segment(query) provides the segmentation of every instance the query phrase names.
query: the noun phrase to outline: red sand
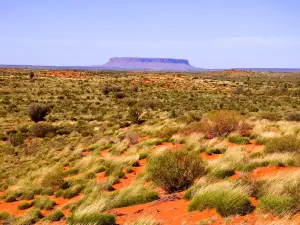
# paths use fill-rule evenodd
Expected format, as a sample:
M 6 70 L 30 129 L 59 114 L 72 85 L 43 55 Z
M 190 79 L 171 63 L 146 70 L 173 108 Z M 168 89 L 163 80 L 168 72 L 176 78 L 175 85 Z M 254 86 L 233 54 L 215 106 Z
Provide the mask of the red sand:
M 213 154 L 209 155 L 204 152 L 202 152 L 201 155 L 202 158 L 208 160 L 214 160 L 218 158 L 224 154 Z
M 222 142 L 225 143 L 225 144 L 229 150 L 235 148 L 242 148 L 246 149 L 248 153 L 259 152 L 257 151 L 262 151 L 264 147 L 263 145 L 257 145 L 255 140 L 251 140 L 250 142 L 251 142 L 250 144 L 242 145 L 229 142 L 225 140 Z
M 281 172 L 279 173 L 284 173 L 288 174 L 290 172 L 294 171 L 299 170 L 299 167 L 283 167 L 270 166 L 266 167 L 261 167 L 256 169 L 252 171 L 251 175 L 256 179 L 265 176 L 276 175 L 274 174 Z
M 200 221 L 205 218 L 213 217 L 217 217 L 215 210 L 208 210 L 201 212 L 187 212 L 187 201 L 182 199 L 177 200 L 164 202 L 157 201 L 149 203 L 122 208 L 112 210 L 111 213 L 119 215 L 125 214 L 125 215 L 117 217 L 117 224 L 123 224 L 127 222 L 133 221 L 142 216 L 151 216 L 167 225 L 181 225 L 185 222 L 194 223 Z

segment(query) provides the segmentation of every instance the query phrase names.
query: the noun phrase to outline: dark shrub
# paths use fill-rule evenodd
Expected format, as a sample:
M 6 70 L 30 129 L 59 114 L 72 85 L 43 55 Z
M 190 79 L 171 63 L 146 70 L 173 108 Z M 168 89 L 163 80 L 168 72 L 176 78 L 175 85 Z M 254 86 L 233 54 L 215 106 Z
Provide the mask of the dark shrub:
M 104 95 L 108 95 L 110 92 L 110 88 L 108 87 L 103 87 L 102 90 L 101 90 Z
M 35 123 L 31 128 L 31 133 L 33 137 L 34 137 L 45 138 L 43 137 L 54 135 L 55 131 L 55 127 L 53 125 L 46 123 Z
M 142 100 L 138 102 L 138 106 L 144 108 L 149 108 L 154 109 L 159 106 L 160 103 L 158 101 L 149 99 L 147 100 Z
M 287 120 L 290 121 L 300 121 L 300 112 L 295 112 L 293 113 L 289 113 L 286 117 Z
M 120 99 L 125 97 L 126 96 L 124 92 L 116 92 L 115 95 L 115 97 Z
M 279 121 L 282 117 L 281 115 L 275 112 L 261 112 L 260 114 L 260 118 L 262 119 L 266 119 L 272 121 Z
M 29 77 L 31 80 L 34 78 L 34 72 L 30 72 Z
M 131 91 L 136 92 L 138 92 L 138 88 L 139 87 L 135 86 L 131 88 Z
M 29 105 L 27 110 L 28 112 L 28 114 L 31 119 L 32 120 L 37 123 L 37 122 L 45 120 L 46 115 L 48 115 L 49 114 L 51 110 L 50 107 L 43 104 L 37 103 L 33 103 Z
M 160 186 L 165 190 L 169 192 L 173 192 L 182 190 L 188 187 L 193 184 L 195 178 L 202 176 L 204 172 L 204 164 L 201 158 L 196 152 L 189 152 L 185 150 L 181 150 L 179 151 L 166 151 L 159 155 L 151 157 L 147 166 L 147 171 L 150 179 L 155 183 Z
M 132 108 L 130 108 L 128 116 L 128 119 L 132 122 L 130 123 L 136 124 L 140 124 L 144 121 L 140 120 L 141 111 L 138 108 L 134 107 Z

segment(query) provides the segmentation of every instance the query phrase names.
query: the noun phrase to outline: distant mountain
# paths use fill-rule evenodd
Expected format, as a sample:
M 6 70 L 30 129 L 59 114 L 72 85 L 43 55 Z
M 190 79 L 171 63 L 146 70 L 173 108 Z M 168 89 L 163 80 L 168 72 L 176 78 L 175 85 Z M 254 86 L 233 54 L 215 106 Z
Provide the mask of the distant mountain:
M 200 71 L 205 69 L 203 69 L 197 68 L 190 65 L 188 60 L 184 59 L 162 58 L 147 58 L 127 57 L 113 57 L 115 58 L 110 58 L 108 62 L 100 67 L 105 68 L 119 70 L 140 70 L 161 71 Z
M 127 57 L 114 57 L 109 59 L 109 61 L 103 65 L 99 66 L 98 65 L 92 66 L 55 66 L 33 65 L 8 65 L 0 64 L 0 68 L 26 68 L 49 69 L 65 69 L 88 70 L 112 70 L 121 71 L 125 70 L 130 71 L 130 70 L 137 71 L 163 71 L 186 72 L 190 72 L 213 71 L 223 71 L 229 69 L 208 69 L 198 68 L 190 65 L 189 61 L 185 59 L 163 58 L 149 58 Z M 243 70 L 259 72 L 300 72 L 300 68 L 231 68 L 234 70 Z

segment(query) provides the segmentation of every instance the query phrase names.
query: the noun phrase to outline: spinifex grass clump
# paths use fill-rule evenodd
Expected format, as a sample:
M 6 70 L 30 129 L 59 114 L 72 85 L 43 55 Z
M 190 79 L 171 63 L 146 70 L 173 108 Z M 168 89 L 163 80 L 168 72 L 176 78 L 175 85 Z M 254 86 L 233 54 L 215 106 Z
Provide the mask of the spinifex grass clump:
M 50 221 L 54 222 L 55 221 L 59 221 L 65 218 L 65 216 L 62 211 L 58 210 L 56 210 L 52 212 L 46 217 L 45 218 L 46 221 Z
M 277 152 L 282 153 L 287 152 L 296 153 L 300 153 L 300 139 L 293 135 L 287 135 L 289 136 L 284 136 L 276 138 L 273 138 L 268 141 L 266 143 L 264 151 L 267 153 L 273 153 Z
M 267 212 L 281 216 L 286 214 L 290 215 L 294 213 L 299 210 L 299 206 L 300 192 L 299 188 L 300 184 L 300 170 L 296 170 L 288 173 L 289 174 L 283 173 L 277 173 L 276 175 L 263 177 L 258 180 L 259 187 L 258 189 L 259 205 L 259 209 L 264 212 Z
M 281 195 L 283 196 L 271 195 L 267 195 L 260 198 L 259 199 L 259 203 L 258 208 L 262 211 L 266 213 L 270 213 L 282 216 L 290 214 L 294 214 L 297 210 L 297 200 L 296 200 L 289 196 Z
M 190 203 L 188 207 L 189 211 L 197 210 L 202 211 L 205 209 L 215 209 L 221 216 L 225 217 L 235 215 L 244 215 L 252 211 L 254 207 L 251 204 L 248 198 L 247 192 L 241 188 L 234 187 L 231 183 L 227 182 L 223 182 L 219 183 L 211 184 L 210 185 L 200 188 L 196 193 L 194 197 Z
M 43 196 L 41 197 L 40 197 L 34 200 L 33 203 L 36 208 L 49 210 L 52 209 L 55 204 L 56 204 L 55 201 L 50 200 L 48 197 L 44 196 Z
M 27 225 L 36 224 L 42 217 L 43 219 L 43 216 L 40 210 L 41 209 L 33 209 L 29 211 L 23 216 L 16 221 L 16 225 Z
M 186 150 L 181 150 L 179 151 L 166 151 L 161 154 L 153 156 L 149 160 L 147 167 L 147 172 L 150 180 L 151 180 L 156 184 L 161 187 L 165 190 L 169 192 L 173 192 L 183 190 L 192 185 L 195 179 L 202 176 L 204 173 L 204 164 L 201 158 L 198 153 L 194 152 L 190 152 Z
M 68 220 L 68 224 L 73 225 L 81 224 L 82 225 L 91 225 L 89 224 L 98 225 L 115 225 L 116 218 L 115 217 L 115 216 L 110 214 L 97 212 L 93 212 L 93 213 L 77 215 L 79 214 L 72 214 L 72 215 Z

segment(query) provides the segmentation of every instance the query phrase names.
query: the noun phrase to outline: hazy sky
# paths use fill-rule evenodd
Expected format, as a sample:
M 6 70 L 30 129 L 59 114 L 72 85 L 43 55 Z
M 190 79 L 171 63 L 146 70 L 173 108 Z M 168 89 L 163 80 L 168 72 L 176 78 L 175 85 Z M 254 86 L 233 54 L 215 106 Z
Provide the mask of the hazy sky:
M 205 68 L 256 67 L 295 67 L 300 68 L 300 1 L 296 0 L 1 0 L 0 5 L 0 64 L 28 64 L 51 65 L 100 65 L 106 62 L 110 57 L 119 56 L 184 58 L 189 60 L 192 65 Z

